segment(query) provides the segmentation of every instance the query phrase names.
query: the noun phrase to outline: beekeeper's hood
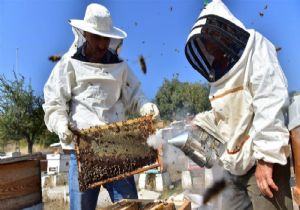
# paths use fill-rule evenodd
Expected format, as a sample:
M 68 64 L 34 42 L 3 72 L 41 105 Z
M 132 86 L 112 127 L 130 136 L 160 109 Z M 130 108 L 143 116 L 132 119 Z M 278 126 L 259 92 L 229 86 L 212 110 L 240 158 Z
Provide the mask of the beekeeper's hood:
M 215 82 L 225 75 L 237 62 L 240 58 L 244 50 L 250 35 L 246 30 L 243 24 L 236 18 L 233 15 L 223 3 L 221 0 L 214 0 L 204 8 L 200 14 L 188 37 L 185 49 L 186 56 L 189 62 L 193 67 L 195 69 L 210 82 Z
M 69 22 L 72 27 L 73 32 L 75 37 L 75 39 L 68 52 L 69 55 L 73 55 L 76 52 L 77 48 L 81 47 L 85 41 L 83 34 L 83 30 L 84 31 L 101 36 L 110 38 L 110 42 L 109 49 L 115 52 L 119 53 L 122 45 L 123 39 L 127 37 L 127 33 L 118 28 L 113 26 L 112 18 L 110 13 L 107 8 L 99 4 L 93 3 L 89 5 L 88 4 L 85 15 L 83 20 L 79 20 L 73 19 L 69 20 Z

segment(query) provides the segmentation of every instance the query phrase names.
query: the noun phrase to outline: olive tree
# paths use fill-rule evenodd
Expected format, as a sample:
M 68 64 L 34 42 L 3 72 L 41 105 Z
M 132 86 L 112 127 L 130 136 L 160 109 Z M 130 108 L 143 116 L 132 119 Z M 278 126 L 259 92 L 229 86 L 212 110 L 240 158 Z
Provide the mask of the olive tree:
M 14 71 L 14 76 L 13 80 L 7 79 L 4 75 L 0 75 L 0 137 L 2 140 L 2 142 L 6 140 L 13 140 L 18 141 L 21 139 L 26 139 L 28 146 L 28 153 L 32 153 L 32 149 L 36 139 L 43 133 L 45 132 L 46 128 L 43 118 L 44 114 L 42 107 L 43 101 L 43 97 L 34 94 L 31 84 L 26 85 L 24 77 L 21 75 L 17 75 Z
M 178 75 L 175 75 L 171 80 L 165 79 L 162 85 L 159 89 L 155 97 L 155 102 L 158 106 L 160 113 L 162 119 L 172 121 L 178 119 L 182 119 L 188 114 L 194 115 L 200 112 L 210 109 L 210 103 L 208 98 L 209 92 L 209 86 L 206 84 L 196 83 L 180 82 L 178 79 Z

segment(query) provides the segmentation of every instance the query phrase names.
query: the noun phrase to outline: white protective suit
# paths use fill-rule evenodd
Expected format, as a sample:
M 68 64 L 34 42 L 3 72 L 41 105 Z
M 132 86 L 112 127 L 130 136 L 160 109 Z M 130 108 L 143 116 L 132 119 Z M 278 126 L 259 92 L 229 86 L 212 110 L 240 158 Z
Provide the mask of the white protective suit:
M 217 137 L 221 137 L 227 143 L 227 149 L 220 158 L 225 169 L 236 175 L 244 175 L 254 165 L 256 160 L 263 160 L 270 163 L 278 163 L 283 165 L 287 163 L 289 137 L 289 133 L 284 124 L 284 117 L 283 110 L 288 104 L 288 100 L 287 81 L 283 73 L 277 58 L 276 50 L 272 43 L 256 31 L 245 28 L 243 24 L 231 14 L 227 7 L 220 0 L 214 0 L 201 12 L 199 17 L 211 14 L 223 17 L 228 20 L 247 31 L 250 35 L 245 50 L 236 64 L 222 77 L 218 80 L 210 83 L 211 87 L 209 99 L 212 107 L 211 111 L 198 114 L 193 121 L 195 124 L 200 126 Z M 204 24 L 206 19 L 204 18 L 197 21 L 188 39 L 194 35 L 201 32 L 199 25 Z
M 137 111 L 142 115 L 150 114 L 152 110 L 158 115 L 158 110 L 156 106 L 148 101 L 141 90 L 140 83 L 134 75 L 125 61 L 113 64 L 105 64 L 84 62 L 70 58 L 85 41 L 81 29 L 73 28 L 75 40 L 68 52 L 62 58 L 54 68 L 44 88 L 45 103 L 42 105 L 45 112 L 45 122 L 47 127 L 50 131 L 58 134 L 62 145 L 62 149 L 74 149 L 74 143 L 66 144 L 63 137 L 66 128 L 71 124 L 77 129 L 88 128 L 91 126 L 103 125 L 108 123 L 125 120 L 125 111 Z M 110 50 L 114 50 L 122 44 L 122 39 L 111 39 L 110 46 Z

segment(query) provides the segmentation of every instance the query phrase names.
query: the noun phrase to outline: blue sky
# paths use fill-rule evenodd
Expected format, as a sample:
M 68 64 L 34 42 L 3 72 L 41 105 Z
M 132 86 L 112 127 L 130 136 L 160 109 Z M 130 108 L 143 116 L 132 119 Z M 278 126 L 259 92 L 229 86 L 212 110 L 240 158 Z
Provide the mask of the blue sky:
M 67 19 L 82 19 L 87 5 L 92 2 L 101 3 L 109 9 L 112 15 L 114 25 L 126 31 L 128 35 L 124 42 L 121 58 L 128 59 L 129 65 L 140 80 L 145 93 L 150 99 L 154 98 L 157 91 L 165 78 L 170 79 L 178 72 L 180 81 L 195 82 L 206 82 L 188 63 L 184 54 L 184 47 L 187 36 L 191 28 L 203 7 L 203 0 L 70 0 L 0 0 L 0 73 L 11 79 L 13 69 L 25 76 L 26 80 L 30 81 L 37 94 L 42 94 L 43 87 L 55 63 L 48 61 L 48 56 L 66 52 L 73 40 L 73 34 Z M 300 49 L 300 0 L 224 0 L 224 2 L 235 16 L 239 18 L 247 28 L 254 28 L 266 36 L 277 47 L 282 48 L 278 56 L 289 83 L 289 90 L 300 90 L 300 83 L 299 70 L 300 58 L 298 50 Z M 148 74 L 144 75 L 140 69 L 138 58 L 142 54 L 145 58 Z M 258 15 L 262 12 L 263 16 Z

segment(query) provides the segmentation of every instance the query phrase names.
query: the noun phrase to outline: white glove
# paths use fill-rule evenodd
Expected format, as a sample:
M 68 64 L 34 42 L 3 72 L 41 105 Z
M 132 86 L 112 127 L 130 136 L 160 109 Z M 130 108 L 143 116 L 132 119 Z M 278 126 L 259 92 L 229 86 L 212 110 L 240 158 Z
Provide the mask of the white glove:
M 61 142 L 67 144 L 71 144 L 74 138 L 74 133 L 73 135 L 72 131 L 69 130 L 68 126 L 64 125 L 66 126 L 61 126 L 63 127 L 59 128 L 58 133 L 59 138 Z
M 149 103 L 146 103 L 143 105 L 142 106 L 140 109 L 140 114 L 143 116 L 148 115 L 152 115 L 153 117 L 153 119 L 158 119 L 159 117 L 159 111 L 156 105 L 152 103 L 148 102 Z

